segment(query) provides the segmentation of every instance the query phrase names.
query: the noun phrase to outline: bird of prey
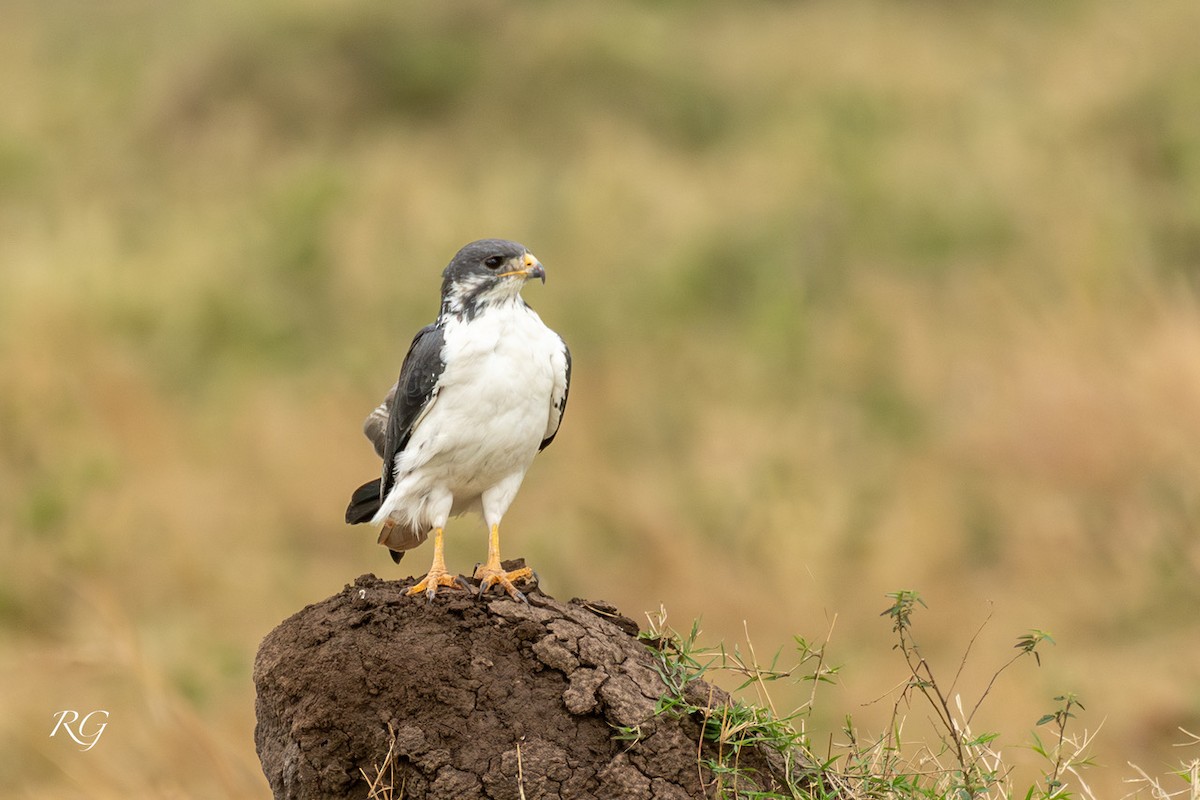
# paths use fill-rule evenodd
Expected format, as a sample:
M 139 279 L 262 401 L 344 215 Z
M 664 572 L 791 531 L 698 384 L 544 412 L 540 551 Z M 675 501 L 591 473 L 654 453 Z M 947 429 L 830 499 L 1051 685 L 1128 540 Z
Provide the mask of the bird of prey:
M 398 563 L 404 552 L 421 544 L 433 532 L 433 561 L 427 576 L 409 590 L 410 596 L 424 592 L 431 601 L 440 586 L 466 586 L 445 568 L 442 532 L 449 518 L 470 510 L 480 512 L 489 531 L 488 559 L 474 571 L 482 594 L 497 584 L 515 599 L 525 599 L 513 582 L 531 577 L 529 568 L 505 572 L 500 561 L 499 526 L 535 456 L 555 439 L 566 406 L 571 372 L 571 354 L 560 336 L 548 328 L 519 294 L 526 282 L 535 278 L 545 282 L 544 266 L 523 246 L 507 240 L 485 239 L 463 246 L 444 269 L 439 317 L 416 334 L 403 361 L 398 381 L 362 426 L 383 461 L 381 477 L 355 490 L 346 512 L 346 522 L 382 525 L 379 541 Z

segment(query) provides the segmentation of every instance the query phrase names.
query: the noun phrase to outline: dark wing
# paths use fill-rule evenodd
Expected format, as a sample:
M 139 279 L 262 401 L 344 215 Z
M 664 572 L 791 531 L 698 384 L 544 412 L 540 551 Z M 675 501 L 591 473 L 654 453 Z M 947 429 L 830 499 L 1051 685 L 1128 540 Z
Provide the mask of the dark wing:
M 555 354 L 553 361 L 555 369 L 555 378 L 551 398 L 548 420 L 543 440 L 539 447 L 539 452 L 550 445 L 558 432 L 568 399 L 572 364 L 570 352 L 565 342 L 559 337 L 562 348 L 561 355 Z
M 369 481 L 356 489 L 346 510 L 346 522 L 353 524 L 369 522 L 375 515 L 394 482 L 394 457 L 404 449 L 422 412 L 435 399 L 438 379 L 444 369 L 441 354 L 444 341 L 441 328 L 430 324 L 417 333 L 409 347 L 397 382 L 390 390 L 384 400 L 365 420 L 363 430 L 384 462 L 381 478 Z
M 432 324 L 421 329 L 413 339 L 402 366 L 388 420 L 383 449 L 383 465 L 380 499 L 386 498 L 394 482 L 394 462 L 397 455 L 404 450 L 422 413 L 436 398 L 438 381 L 446 366 L 442 358 L 444 339 L 442 327 Z

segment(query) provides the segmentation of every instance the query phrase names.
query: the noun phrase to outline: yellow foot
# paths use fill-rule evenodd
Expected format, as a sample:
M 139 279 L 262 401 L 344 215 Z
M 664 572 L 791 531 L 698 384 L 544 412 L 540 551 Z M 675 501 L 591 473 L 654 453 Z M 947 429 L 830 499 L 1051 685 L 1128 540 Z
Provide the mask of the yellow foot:
M 479 565 L 474 572 L 474 578 L 480 582 L 479 595 L 481 596 L 494 586 L 499 585 L 515 600 L 527 602 L 525 595 L 515 587 L 514 582 L 518 580 L 527 581 L 532 578 L 533 573 L 531 568 L 525 567 L 511 571 L 505 571 L 500 563 Z
M 443 568 L 439 570 L 435 566 L 422 580 L 407 590 L 406 594 L 412 596 L 424 593 L 431 602 L 436 594 L 438 588 L 443 586 L 460 588 L 465 590 L 470 588 L 461 577 L 451 574 Z

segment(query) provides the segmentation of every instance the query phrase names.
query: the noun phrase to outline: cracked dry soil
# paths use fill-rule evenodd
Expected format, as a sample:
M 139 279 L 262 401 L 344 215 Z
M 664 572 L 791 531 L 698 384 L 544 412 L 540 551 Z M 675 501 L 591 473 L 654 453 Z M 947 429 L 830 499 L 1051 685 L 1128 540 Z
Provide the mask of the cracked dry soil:
M 532 589 L 528 605 L 504 598 L 445 591 L 432 603 L 403 594 L 412 581 L 385 581 L 366 574 L 340 592 L 289 617 L 262 641 L 255 663 L 257 752 L 275 798 L 404 798 L 408 800 L 578 798 L 649 800 L 704 798 L 713 777 L 698 761 L 716 755 L 709 743 L 700 748 L 701 716 L 654 715 L 655 701 L 666 692 L 649 650 L 636 637 L 637 625 L 606 603 L 573 600 L 566 604 Z M 742 753 L 740 766 L 763 791 L 776 788 L 783 760 L 775 751 Z M 699 680 L 687 687 L 691 703 L 713 707 L 729 701 L 726 693 Z M 615 739 L 618 727 L 638 726 L 642 737 L 636 742 Z M 383 773 L 373 792 L 370 782 Z

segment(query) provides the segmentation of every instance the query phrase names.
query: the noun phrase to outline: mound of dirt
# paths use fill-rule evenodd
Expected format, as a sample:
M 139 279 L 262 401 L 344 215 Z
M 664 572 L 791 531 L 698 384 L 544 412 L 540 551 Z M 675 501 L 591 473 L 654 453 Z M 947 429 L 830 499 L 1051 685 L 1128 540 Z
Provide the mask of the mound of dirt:
M 711 743 L 701 744 L 702 713 L 683 716 L 655 713 L 655 702 L 667 692 L 649 649 L 636 638 L 637 625 L 606 603 L 575 600 L 564 604 L 533 589 L 528 603 L 445 590 L 431 603 L 403 594 L 413 580 L 388 582 L 366 574 L 336 595 L 305 608 L 280 624 L 261 644 L 254 669 L 257 698 L 256 747 L 275 798 L 363 798 L 533 800 L 540 798 L 652 799 L 703 798 L 714 777 L 700 762 L 716 755 Z M 784 759 L 775 751 L 755 749 L 741 756 L 742 791 L 775 789 Z M 688 686 L 688 701 L 700 706 L 728 703 L 725 693 L 699 680 Z

